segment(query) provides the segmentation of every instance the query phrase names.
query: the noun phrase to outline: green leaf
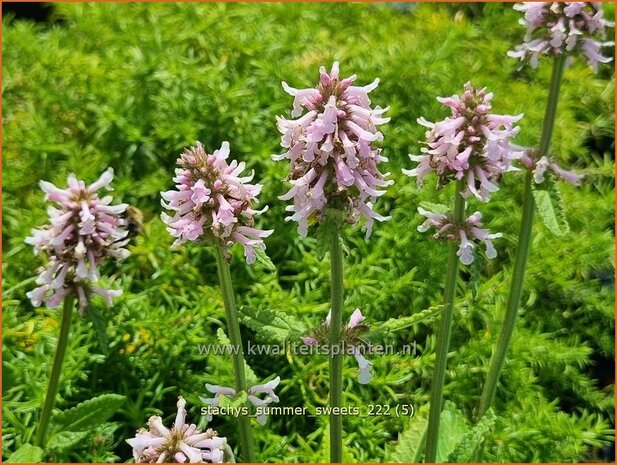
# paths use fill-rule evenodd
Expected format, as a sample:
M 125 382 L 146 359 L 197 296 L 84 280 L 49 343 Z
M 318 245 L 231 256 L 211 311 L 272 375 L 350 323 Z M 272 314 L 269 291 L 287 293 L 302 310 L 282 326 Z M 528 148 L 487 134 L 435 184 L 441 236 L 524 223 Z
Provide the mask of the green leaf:
M 34 446 L 30 444 L 24 444 L 9 456 L 5 463 L 39 463 L 42 461 L 44 452 L 40 447 Z
M 262 338 L 268 341 L 281 343 L 285 340 L 292 340 L 298 338 L 307 328 L 302 322 L 290 314 L 271 309 L 257 309 L 241 307 L 240 312 L 242 316 L 242 321 L 253 330 Z
M 248 395 L 245 391 L 241 391 L 241 392 L 232 397 L 221 395 L 219 397 L 219 407 L 224 408 L 238 408 L 243 406 L 247 403 L 248 399 Z
M 445 462 L 450 454 L 462 440 L 466 434 L 471 430 L 464 416 L 456 407 L 452 402 L 446 401 L 441 414 L 437 452 L 437 462 Z
M 566 217 L 561 194 L 558 188 L 557 184 L 552 176 L 547 174 L 543 183 L 539 186 L 533 185 L 533 195 L 538 212 L 546 228 L 555 236 L 562 236 L 568 233 L 570 230 Z
M 327 221 L 318 225 L 315 235 L 316 239 L 317 237 L 316 254 L 318 259 L 321 260 L 325 257 L 325 255 L 330 249 L 333 237 L 337 233 L 338 229 L 338 224 L 334 221 Z
M 496 417 L 492 410 L 488 410 L 479 422 L 468 432 L 448 455 L 447 462 L 463 463 L 470 462 L 475 462 L 478 460 L 477 455 L 483 442 L 484 442 L 491 431 L 496 421 Z
M 63 431 L 54 435 L 48 440 L 47 447 L 52 450 L 56 452 L 63 452 L 71 449 L 88 436 L 88 431 Z
M 400 433 L 398 441 L 392 452 L 388 461 L 396 463 L 407 463 L 419 461 L 423 453 L 423 445 L 425 442 L 425 434 L 428 421 L 425 414 L 421 414 L 418 412 L 414 417 L 410 419 L 408 427 L 404 431 Z
M 372 332 L 373 334 L 382 333 L 388 333 L 398 331 L 418 324 L 431 322 L 434 318 L 438 316 L 444 306 L 440 304 L 429 308 L 410 316 L 398 318 L 391 318 L 385 322 L 374 331 Z
M 254 249 L 256 256 L 256 261 L 263 265 L 266 270 L 272 272 L 276 272 L 277 270 L 275 266 L 269 257 L 264 250 L 259 247 L 255 247 Z
M 87 309 L 85 315 L 86 319 L 90 321 L 94 330 L 97 342 L 101 351 L 106 352 L 109 346 L 109 340 L 107 332 L 107 320 L 103 312 L 100 311 L 100 309 L 94 306 L 90 305 Z
M 104 394 L 88 400 L 79 404 L 73 408 L 62 412 L 54 417 L 53 422 L 57 426 L 64 431 L 88 431 L 103 423 L 109 418 L 122 406 L 126 399 L 125 396 L 114 394 Z
M 449 213 L 451 209 L 447 206 L 442 204 L 427 202 L 428 201 L 423 201 L 419 203 L 419 206 L 424 209 L 434 213 L 444 214 L 448 214 Z
M 258 384 L 258 380 L 255 374 L 251 368 L 244 359 L 244 364 L 246 377 L 247 382 L 249 386 L 253 385 Z M 217 333 L 217 337 L 221 345 L 226 346 L 231 346 L 231 342 L 225 332 L 222 328 L 218 328 Z

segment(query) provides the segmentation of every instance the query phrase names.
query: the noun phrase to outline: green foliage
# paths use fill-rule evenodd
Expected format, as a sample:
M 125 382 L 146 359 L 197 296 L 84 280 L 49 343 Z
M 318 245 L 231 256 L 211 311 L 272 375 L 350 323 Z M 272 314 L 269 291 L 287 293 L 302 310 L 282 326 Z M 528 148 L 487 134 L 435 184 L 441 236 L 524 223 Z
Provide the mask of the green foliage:
M 104 394 L 83 402 L 72 408 L 64 411 L 54 417 L 53 421 L 55 425 L 64 431 L 71 432 L 77 432 L 90 430 L 103 423 L 115 413 L 125 402 L 125 397 L 117 394 Z
M 225 318 L 212 251 L 192 244 L 174 250 L 160 218 L 159 191 L 171 188 L 174 162 L 182 148 L 200 139 L 210 151 L 230 140 L 233 157 L 245 162 L 264 186 L 260 201 L 271 208 L 260 217 L 258 226 L 276 231 L 264 241 L 275 271 L 264 258 L 247 268 L 240 249 L 234 249 L 231 266 L 244 340 L 280 343 L 279 337 L 291 339 L 322 322 L 329 309 L 328 231 L 312 226 L 308 239 L 297 236 L 295 224 L 284 221 L 286 163 L 273 163 L 269 156 L 280 151 L 275 115 L 290 116 L 291 98 L 281 90 L 280 80 L 298 88 L 316 82 L 318 66 L 340 60 L 342 73 L 356 73 L 361 86 L 378 76 L 382 81 L 371 97 L 375 105 L 390 106 L 383 145 L 394 184 L 375 206 L 393 219 L 376 225 L 368 241 L 359 229 L 345 227 L 345 318 L 360 307 L 374 333 L 370 337 L 395 348 L 393 355 L 369 356 L 376 377 L 367 386 L 357 384 L 357 363 L 349 356 L 344 363 L 343 405 L 414 405 L 418 413 L 428 405 L 436 342 L 433 329 L 441 301 L 447 247 L 418 232 L 417 205 L 452 204 L 452 188 L 434 191 L 434 178 L 421 190 L 400 169 L 413 167 L 406 154 L 419 152 L 425 131 L 415 118 L 442 119 L 448 112 L 434 98 L 459 92 L 467 79 L 494 92 L 494 112 L 524 115 L 517 144 L 537 145 L 551 67 L 543 62 L 537 70 L 522 70 L 504 54 L 524 37 L 519 13 L 502 4 L 466 5 L 406 4 L 404 9 L 386 4 L 109 3 L 53 3 L 57 24 L 43 25 L 3 18 L 3 459 L 33 442 L 58 333 L 58 311 L 33 308 L 24 294 L 34 287 L 33 273 L 42 262 L 22 240 L 47 218 L 39 179 L 63 184 L 70 171 L 91 182 L 108 166 L 115 168 L 114 197 L 144 211 L 144 230 L 132 243 L 128 260 L 104 269 L 105 283 L 125 291 L 111 309 L 94 300 L 86 318 L 75 318 L 56 405 L 61 413 L 94 397 L 114 393 L 127 398 L 121 409 L 86 435 L 51 435 L 56 445 L 42 460 L 93 463 L 124 461 L 132 456 L 126 441 L 155 414 L 172 423 L 180 394 L 187 399 L 189 420 L 198 423 L 205 384 L 234 385 L 230 357 L 198 352 L 199 345 L 225 344 Z M 572 231 L 560 237 L 536 223 L 520 316 L 494 404 L 496 420 L 484 442 L 484 460 L 494 462 L 567 462 L 600 459 L 601 448 L 613 443 L 614 279 L 614 79 L 612 66 L 605 66 L 597 76 L 578 60 L 565 73 L 551 153 L 562 166 L 584 173 L 586 181 L 581 188 L 559 185 Z M 508 173 L 490 203 L 479 205 L 471 198 L 469 209 L 481 209 L 486 227 L 505 236 L 495 242 L 499 257 L 462 270 L 444 397 L 458 407 L 454 416 L 471 425 L 502 320 L 521 213 L 523 173 Z M 328 404 L 328 357 L 286 354 L 279 356 L 246 356 L 255 382 L 281 376 L 280 405 L 313 409 Z M 259 462 L 322 462 L 327 460 L 328 418 L 272 415 L 265 427 L 254 427 Z M 346 461 L 383 462 L 399 437 L 399 446 L 417 444 L 423 431 L 421 413 L 413 418 L 347 416 L 344 420 Z M 232 417 L 216 417 L 208 424 L 237 448 L 237 426 Z M 464 456 L 481 432 L 480 425 L 464 429 L 453 449 Z M 409 462 L 413 449 L 390 456 Z M 415 343 L 416 353 L 403 354 L 402 347 Z M 612 18 L 613 5 L 604 4 Z
M 40 447 L 34 446 L 30 444 L 24 444 L 17 450 L 9 456 L 6 462 L 9 463 L 38 463 L 42 461 L 44 452 Z
M 543 183 L 538 187 L 534 186 L 533 191 L 533 195 L 536 207 L 543 222 L 547 229 L 553 234 L 557 236 L 562 236 L 568 233 L 570 230 L 565 214 L 563 200 L 555 179 L 551 175 L 547 175 Z

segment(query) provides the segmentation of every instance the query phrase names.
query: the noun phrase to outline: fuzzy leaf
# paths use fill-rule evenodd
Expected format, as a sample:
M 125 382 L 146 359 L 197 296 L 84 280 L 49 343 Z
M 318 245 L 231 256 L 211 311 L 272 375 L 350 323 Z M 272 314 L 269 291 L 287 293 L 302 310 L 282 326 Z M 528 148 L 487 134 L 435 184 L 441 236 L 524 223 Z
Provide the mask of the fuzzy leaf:
M 419 206 L 424 209 L 434 213 L 444 214 L 448 214 L 450 211 L 450 207 L 447 206 L 442 204 L 434 203 L 423 201 L 419 203 Z
M 42 461 L 44 452 L 40 447 L 34 446 L 30 444 L 24 444 L 9 456 L 5 463 L 39 463 Z
M 243 406 L 247 403 L 248 399 L 247 392 L 243 391 L 232 397 L 221 395 L 219 397 L 219 407 L 224 408 L 238 408 Z
M 270 309 L 254 309 L 240 308 L 240 312 L 243 317 L 243 322 L 257 333 L 263 339 L 273 342 L 281 342 L 285 340 L 297 339 L 306 329 L 305 325 L 299 320 L 290 314 Z
M 406 317 L 396 318 L 392 318 L 383 323 L 380 327 L 375 330 L 374 333 L 386 333 L 398 331 L 418 324 L 431 322 L 441 311 L 444 305 L 437 305 Z
M 63 452 L 71 449 L 81 441 L 88 435 L 88 431 L 61 431 L 50 438 L 47 445 L 48 448 L 56 452 Z
M 244 363 L 246 378 L 248 385 L 253 385 L 258 384 L 258 381 L 256 375 L 246 361 L 244 359 Z M 231 342 L 223 329 L 219 328 L 217 331 L 217 337 L 221 345 L 226 346 L 231 346 Z M 233 348 L 230 349 L 233 350 Z
M 277 270 L 270 258 L 265 251 L 259 247 L 255 247 L 254 249 L 256 256 L 256 260 L 268 271 L 272 272 L 276 272 Z
M 109 346 L 109 340 L 107 332 L 107 320 L 103 312 L 98 308 L 92 305 L 87 308 L 85 315 L 86 319 L 90 321 L 94 330 L 96 337 L 97 342 L 101 351 L 106 352 Z
M 469 433 L 470 429 L 465 418 L 452 402 L 446 401 L 441 414 L 437 452 L 437 462 L 445 462 L 451 453 L 463 439 L 465 435 Z
M 88 431 L 103 423 L 108 419 L 124 404 L 126 397 L 121 395 L 113 394 L 104 394 L 90 399 L 79 404 L 75 407 L 60 413 L 54 417 L 54 424 L 64 431 L 74 432 L 77 431 Z
M 425 441 L 425 433 L 428 421 L 425 415 L 417 415 L 411 418 L 407 428 L 399 434 L 399 439 L 390 457 L 389 461 L 396 463 L 407 463 L 419 461 L 423 453 L 423 445 Z
M 570 230 L 566 217 L 561 194 L 553 177 L 547 174 L 543 183 L 539 186 L 534 185 L 533 191 L 533 195 L 538 212 L 546 228 L 555 236 L 562 236 L 568 233 Z
M 479 422 L 469 431 L 463 437 L 453 450 L 449 453 L 446 461 L 458 463 L 474 462 L 478 460 L 477 456 L 483 443 L 492 429 L 496 421 L 496 417 L 492 410 L 488 410 Z

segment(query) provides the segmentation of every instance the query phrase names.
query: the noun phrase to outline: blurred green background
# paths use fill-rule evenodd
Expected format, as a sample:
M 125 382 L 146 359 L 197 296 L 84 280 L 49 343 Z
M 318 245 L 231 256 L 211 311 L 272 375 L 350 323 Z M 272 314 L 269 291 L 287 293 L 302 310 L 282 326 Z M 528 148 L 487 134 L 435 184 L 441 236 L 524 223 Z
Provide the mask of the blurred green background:
M 246 162 L 264 185 L 261 202 L 270 206 L 259 225 L 276 232 L 265 241 L 277 272 L 257 264 L 249 268 L 235 248 L 232 272 L 246 339 L 265 343 L 318 324 L 329 310 L 329 261 L 316 255 L 317 239 L 298 237 L 294 224 L 284 222 L 286 163 L 271 162 L 270 155 L 281 152 L 274 116 L 291 114 L 291 98 L 280 88 L 282 79 L 295 87 L 309 87 L 318 80 L 318 67 L 340 60 L 342 76 L 357 73 L 360 85 L 379 77 L 382 83 L 371 95 L 374 105 L 390 106 L 391 122 L 382 127 L 387 168 L 395 182 L 376 207 L 394 218 L 376 226 L 368 242 L 358 228 L 346 231 L 346 318 L 358 306 L 376 330 L 383 321 L 413 316 L 441 302 L 446 247 L 417 232 L 419 201 L 451 203 L 452 190 L 435 191 L 431 180 L 421 192 L 400 170 L 413 166 L 406 154 L 418 152 L 425 132 L 415 118 L 441 119 L 449 113 L 434 98 L 459 92 L 467 79 L 494 92 L 494 113 L 525 114 L 517 142 L 529 146 L 538 143 L 551 65 L 545 59 L 538 70 L 522 69 L 505 54 L 524 37 L 519 14 L 506 4 L 53 4 L 49 22 L 36 23 L 7 14 L 3 19 L 3 458 L 32 440 L 44 395 L 58 328 L 59 311 L 31 307 L 26 295 L 42 262 L 23 241 L 32 228 L 46 222 L 45 204 L 37 183 L 42 178 L 63 186 L 69 171 L 90 183 L 108 166 L 115 168 L 114 197 L 144 211 L 144 231 L 133 243 L 131 256 L 120 266 L 110 264 L 105 271 L 125 293 L 111 309 L 96 301 L 94 306 L 105 318 L 106 340 L 87 318 L 74 323 L 57 406 L 61 410 L 102 393 L 126 395 L 126 404 L 111 419 L 83 437 L 57 437 L 48 460 L 82 462 L 127 461 L 132 454 L 125 442 L 154 413 L 171 423 L 178 394 L 189 399 L 189 417 L 197 423 L 205 383 L 232 384 L 231 363 L 226 357 L 198 354 L 198 344 L 217 343 L 217 331 L 226 328 L 214 257 L 208 249 L 194 244 L 175 250 L 160 218 L 159 191 L 169 189 L 175 161 L 182 148 L 199 140 L 211 151 L 230 140 L 233 157 Z M 537 221 L 520 318 L 495 401 L 496 420 L 483 447 L 486 461 L 592 461 L 612 459 L 614 413 L 614 63 L 602 67 L 598 75 L 578 59 L 565 75 L 552 152 L 561 164 L 587 175 L 582 188 L 561 185 L 571 233 L 556 239 Z M 483 211 L 485 226 L 505 236 L 496 242 L 499 257 L 464 269 L 461 278 L 444 396 L 467 422 L 473 417 L 503 314 L 520 217 L 522 173 L 510 173 L 490 204 L 469 206 Z M 373 356 L 375 379 L 367 386 L 357 384 L 357 363 L 345 361 L 344 405 L 413 403 L 420 412 L 427 406 L 434 361 L 434 311 L 429 311 L 413 325 L 393 332 L 375 332 L 375 340 L 400 346 L 417 341 L 418 356 Z M 408 461 L 423 415 L 411 418 L 345 416 L 345 461 Z M 316 462 L 328 460 L 327 418 L 275 417 L 254 428 L 260 462 Z M 279 374 L 281 405 L 316 407 L 328 402 L 327 358 L 254 356 L 247 359 L 258 380 Z M 234 421 L 216 417 L 210 425 L 238 445 Z M 606 4 L 608 18 L 615 16 L 612 4 Z

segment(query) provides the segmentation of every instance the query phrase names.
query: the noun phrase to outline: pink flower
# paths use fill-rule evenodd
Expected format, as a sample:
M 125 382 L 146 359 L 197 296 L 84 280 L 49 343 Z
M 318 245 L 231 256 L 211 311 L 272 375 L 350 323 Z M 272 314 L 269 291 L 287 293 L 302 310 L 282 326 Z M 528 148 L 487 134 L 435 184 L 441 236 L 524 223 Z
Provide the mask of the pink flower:
M 224 449 L 227 443 L 226 438 L 219 437 L 215 431 L 209 429 L 202 433 L 197 428 L 196 424 L 185 424 L 186 412 L 185 408 L 186 402 L 183 397 L 179 397 L 177 405 L 178 410 L 174 425 L 169 429 L 163 425 L 161 417 L 153 415 L 148 421 L 148 429 L 141 429 L 137 432 L 136 437 L 126 441 L 133 449 L 134 458 L 136 463 L 223 463 L 224 455 Z
M 291 121 L 277 116 L 277 127 L 282 134 L 281 146 L 288 151 L 280 155 L 273 155 L 274 160 L 289 159 L 291 188 L 280 200 L 294 200 L 294 205 L 286 207 L 292 214 L 285 219 L 298 222 L 298 232 L 306 237 L 309 223 L 324 221 L 327 207 L 343 211 L 348 221 L 356 225 L 361 217 L 365 218 L 364 228 L 368 237 L 371 233 L 374 220 L 383 221 L 390 219 L 373 211 L 373 205 L 378 197 L 386 192 L 381 189 L 393 183 L 384 179 L 389 175 L 378 172 L 378 164 L 387 160 L 373 143 L 384 138 L 377 128 L 391 119 L 383 116 L 388 109 L 371 108 L 368 94 L 378 86 L 378 79 L 368 86 L 353 86 L 356 75 L 340 80 L 338 65 L 335 61 L 329 75 L 322 66 L 320 72 L 320 81 L 316 88 L 299 90 L 282 83 L 285 91 L 294 97 L 292 116 L 297 119 Z
M 33 229 L 31 237 L 26 238 L 25 242 L 33 246 L 36 254 L 43 251 L 49 258 L 47 265 L 36 279 L 37 288 L 27 293 L 34 306 L 40 306 L 44 302 L 49 309 L 58 306 L 67 295 L 72 294 L 78 298 L 78 305 L 82 313 L 88 305 L 90 296 L 94 293 L 101 295 L 109 306 L 112 300 L 122 294 L 122 290 L 113 290 L 103 289 L 94 285 L 99 280 L 100 274 L 97 266 L 110 258 L 121 260 L 129 256 L 129 251 L 124 247 L 128 244 L 126 221 L 123 216 L 128 206 L 127 204 L 112 205 L 112 196 L 99 197 L 98 191 L 103 188 L 111 190 L 110 184 L 113 178 L 113 170 L 109 167 L 98 180 L 89 186 L 79 180 L 72 174 L 68 176 L 68 187 L 62 190 L 49 182 L 41 181 L 40 186 L 46 194 L 46 200 L 56 203 L 59 208 L 50 206 L 48 210 L 49 224 L 41 228 Z
M 366 343 L 359 336 L 369 328 L 361 323 L 366 319 L 359 309 L 355 309 L 342 333 L 342 349 L 341 353 L 354 355 L 359 367 L 358 381 L 362 384 L 368 384 L 373 377 L 372 368 L 372 363 L 363 356 Z M 301 338 L 305 345 L 314 346 L 328 345 L 329 341 L 331 318 L 331 310 L 325 319 L 323 324 L 314 331 L 315 335 L 302 337 Z M 350 350 L 346 350 L 348 346 Z
M 176 246 L 187 241 L 205 241 L 211 244 L 229 247 L 238 242 L 243 246 L 247 263 L 254 263 L 256 259 L 256 249 L 265 249 L 264 238 L 272 234 L 272 230 L 263 231 L 254 227 L 254 216 L 263 213 L 267 208 L 260 210 L 253 209 L 262 186 L 258 184 L 249 184 L 255 174 L 241 176 L 246 164 L 234 160 L 228 164 L 229 142 L 223 142 L 222 146 L 211 155 L 207 154 L 202 144 L 198 142 L 195 146 L 186 149 L 177 161 L 179 166 L 173 179 L 176 184 L 176 189 L 161 193 L 163 207 L 174 212 L 173 217 L 164 213 L 160 216 L 167 225 L 167 230 L 176 240 L 173 245 Z
M 593 37 L 598 37 L 602 39 L 606 37 L 605 28 L 614 26 L 614 24 L 604 19 L 601 2 L 526 2 L 514 5 L 514 9 L 524 12 L 525 16 L 521 22 L 527 29 L 524 43 L 516 47 L 514 51 L 509 51 L 508 56 L 522 60 L 529 59 L 530 64 L 533 68 L 537 67 L 540 57 L 544 55 L 557 55 L 579 51 L 585 56 L 588 62 L 596 73 L 599 63 L 609 63 L 613 58 L 601 56 L 600 49 L 604 46 L 614 45 L 614 42 L 599 42 Z
M 416 229 L 421 232 L 425 232 L 431 228 L 435 228 L 436 232 L 433 237 L 438 240 L 460 241 L 460 245 L 457 254 L 462 264 L 469 265 L 474 261 L 474 256 L 473 251 L 476 245 L 476 241 L 484 244 L 487 258 L 491 259 L 496 257 L 496 251 L 492 243 L 492 239 L 502 237 L 502 233 L 491 234 L 486 230 L 482 228 L 481 217 L 481 212 L 476 212 L 468 217 L 464 224 L 458 225 L 453 222 L 452 216 L 438 213 L 431 212 L 419 207 L 418 212 L 426 218 L 425 222 Z
M 533 150 L 522 148 L 526 152 L 521 159 L 524 166 L 533 172 L 535 184 L 539 184 L 544 182 L 546 172 L 548 171 L 556 177 L 570 183 L 575 186 L 579 186 L 582 176 L 571 171 L 564 170 L 555 162 L 553 158 L 546 156 L 541 157 L 539 160 L 535 160 L 533 154 Z
M 431 172 L 435 172 L 439 178 L 439 188 L 452 181 L 463 179 L 466 183 L 466 188 L 461 194 L 465 197 L 473 195 L 482 201 L 487 201 L 491 193 L 498 190 L 498 183 L 503 173 L 511 168 L 511 161 L 523 155 L 514 149 L 509 140 L 518 133 L 519 127 L 513 125 L 524 115 L 511 116 L 490 114 L 493 93 L 487 93 L 485 88 L 477 90 L 468 81 L 465 85 L 465 93 L 461 96 L 455 95 L 448 98 L 437 98 L 441 103 L 451 108 L 452 116 L 434 124 L 421 117 L 418 122 L 429 129 L 426 134 L 426 147 L 421 150 L 424 154 L 418 156 L 410 155 L 411 159 L 420 163 L 416 168 L 402 171 L 409 176 L 417 177 L 418 186 L 422 186 L 424 177 Z

